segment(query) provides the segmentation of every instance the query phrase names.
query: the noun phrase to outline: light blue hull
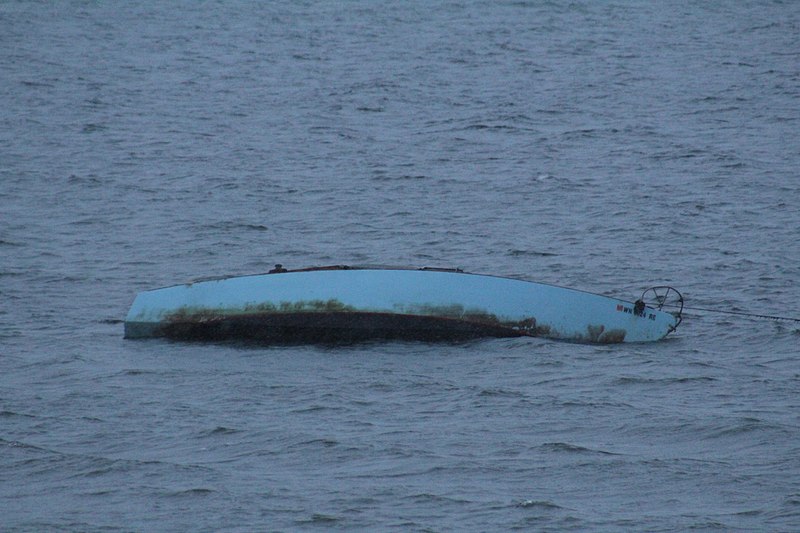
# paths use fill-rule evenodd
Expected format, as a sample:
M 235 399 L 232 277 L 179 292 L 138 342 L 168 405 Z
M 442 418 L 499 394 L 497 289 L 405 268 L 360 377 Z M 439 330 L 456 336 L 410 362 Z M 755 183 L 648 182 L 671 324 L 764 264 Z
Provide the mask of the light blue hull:
M 595 343 L 645 342 L 660 340 L 676 327 L 679 319 L 669 313 L 652 308 L 636 309 L 634 303 L 561 287 L 500 277 L 439 270 L 388 269 L 331 267 L 202 281 L 142 292 L 135 299 L 125 321 L 125 337 L 169 337 L 181 339 L 251 339 L 269 342 L 342 341 L 376 338 L 405 338 L 431 340 L 485 336 L 537 336 L 568 341 Z

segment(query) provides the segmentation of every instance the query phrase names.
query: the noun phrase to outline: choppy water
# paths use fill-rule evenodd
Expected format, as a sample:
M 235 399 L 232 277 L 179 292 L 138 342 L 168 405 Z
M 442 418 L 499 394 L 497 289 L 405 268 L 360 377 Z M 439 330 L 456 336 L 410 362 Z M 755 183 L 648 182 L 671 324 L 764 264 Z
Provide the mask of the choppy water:
M 648 285 L 667 283 L 681 288 L 690 307 L 795 316 L 800 315 L 800 4 L 793 2 L 443 2 L 169 2 L 9 2 L 0 3 L 0 525 L 3 531 L 510 530 L 800 530 L 800 327 L 797 323 L 754 320 L 696 311 L 688 314 L 677 335 L 658 344 L 602 347 L 507 339 L 448 345 L 382 343 L 342 348 L 264 348 L 122 340 L 121 319 L 137 291 L 202 276 L 262 272 L 278 261 L 288 266 L 358 263 L 448 266 L 527 278 L 633 299 Z

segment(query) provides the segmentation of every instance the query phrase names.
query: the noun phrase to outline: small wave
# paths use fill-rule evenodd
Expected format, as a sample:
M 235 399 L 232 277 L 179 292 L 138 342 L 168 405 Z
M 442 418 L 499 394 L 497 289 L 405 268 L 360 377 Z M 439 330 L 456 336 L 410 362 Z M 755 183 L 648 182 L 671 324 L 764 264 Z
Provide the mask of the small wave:
M 552 443 L 546 443 L 541 445 L 540 448 L 547 451 L 571 453 L 586 454 L 594 454 L 614 456 L 618 454 L 601 450 L 596 450 L 577 445 L 560 442 L 556 442 Z
M 694 377 L 689 377 L 671 378 L 664 380 L 667 383 L 679 383 L 702 382 L 711 382 L 716 381 L 716 378 L 711 377 L 707 376 L 698 376 Z
M 795 494 L 790 495 L 784 500 L 784 504 L 789 505 L 795 505 L 800 506 L 800 492 Z
M 23 336 L 22 332 L 18 330 L 11 330 L 13 331 L 8 331 L 0 333 L 0 339 L 13 339 L 18 338 Z M 3 310 L 0 314 L 1 315 L 7 314 Z
M 729 424 L 722 425 L 713 430 L 711 434 L 712 437 L 721 437 L 736 436 L 753 432 L 770 431 L 768 430 L 786 431 L 785 427 L 779 424 L 770 423 L 760 419 L 751 417 L 745 417 Z
M 465 503 L 470 503 L 470 501 L 465 499 L 453 498 L 436 494 L 428 493 L 419 493 L 405 497 L 418 503 L 429 503 L 434 502 L 438 504 L 447 503 L 456 503 L 460 504 Z
M 683 377 L 659 378 L 653 378 L 630 376 L 623 376 L 625 377 L 618 378 L 613 382 L 617 385 L 652 384 L 672 384 L 676 383 L 681 384 L 696 382 L 711 382 L 716 381 L 716 378 L 705 376 Z
M 524 394 L 518 391 L 512 391 L 499 388 L 495 388 L 493 389 L 482 389 L 479 394 L 479 396 L 487 396 L 494 397 L 492 396 L 507 397 L 524 397 Z
M 340 521 L 341 519 L 337 517 L 329 515 L 318 513 L 314 513 L 311 517 L 294 521 L 298 525 L 321 525 L 332 524 Z
M 1 410 L 0 413 L 0 418 L 10 418 L 14 417 L 27 418 L 37 418 L 32 415 L 5 410 Z M 1 443 L 5 441 L 0 440 Z
M 114 375 L 117 376 L 131 376 L 148 375 L 157 374 L 157 372 L 152 370 L 132 369 L 125 369 Z
M 87 134 L 88 133 L 93 133 L 98 131 L 102 131 L 108 129 L 106 125 L 92 123 L 88 123 L 83 126 L 81 133 Z
M 517 506 L 523 508 L 533 508 L 553 510 L 560 509 L 564 508 L 552 502 L 545 500 L 525 500 L 518 503 Z
M 321 439 L 314 439 L 307 441 L 305 441 L 298 443 L 298 446 L 318 446 L 320 445 L 324 447 L 333 447 L 339 445 L 339 442 L 333 439 L 319 438 Z
M 222 221 L 205 225 L 205 228 L 213 230 L 218 230 L 234 232 L 242 230 L 249 231 L 256 231 L 260 232 L 269 231 L 269 227 L 263 224 L 238 221 Z
M 194 496 L 202 496 L 214 493 L 214 490 L 202 487 L 194 488 L 170 492 L 167 496 L 175 497 Z
M 107 496 L 113 494 L 114 494 L 119 491 L 112 489 L 99 489 L 101 490 L 97 490 L 89 492 L 84 493 L 85 496 Z
M 403 174 L 401 175 L 380 175 L 372 177 L 372 181 L 386 182 L 399 181 L 414 181 L 427 180 L 431 179 L 430 176 L 420 174 L 418 175 Z
M 548 252 L 544 252 L 533 250 L 511 249 L 506 254 L 512 257 L 526 256 L 539 257 L 554 257 L 560 254 Z
M 124 472 L 130 469 L 130 465 L 123 463 L 125 462 L 110 461 L 102 459 L 95 459 L 95 461 L 103 463 L 103 466 L 95 467 L 72 477 L 85 477 L 89 478 L 103 476 L 113 472 Z
M 588 129 L 580 129 L 567 131 L 562 133 L 560 137 L 567 139 L 575 139 L 588 138 L 596 136 L 600 130 L 590 128 Z M 611 130 L 613 134 L 617 131 Z
M 201 433 L 201 436 L 207 436 L 205 437 L 224 435 L 230 435 L 242 432 L 240 430 L 226 427 L 222 426 L 218 426 L 213 429 Z
M 632 404 L 623 402 L 603 401 L 588 401 L 569 400 L 553 404 L 566 408 L 596 408 L 594 409 L 603 408 L 635 408 Z
M 21 84 L 27 87 L 39 87 L 52 88 L 56 86 L 54 84 L 40 81 L 22 80 Z
M 734 516 L 740 516 L 749 517 L 758 516 L 764 513 L 762 511 L 757 509 L 752 509 L 754 510 L 748 510 L 735 513 L 734 512 Z
M 514 126 L 508 125 L 491 125 L 479 123 L 480 124 L 476 124 L 470 125 L 464 128 L 466 130 L 480 130 L 501 131 L 505 130 L 510 131 L 514 131 L 518 129 Z
M 45 448 L 34 445 L 25 443 L 20 441 L 11 441 L 0 438 L 0 446 L 7 446 L 11 448 L 15 448 L 23 450 L 30 451 L 52 453 L 58 453 L 52 451 Z
M 311 413 L 325 410 L 327 407 L 316 405 L 312 406 L 294 409 L 290 412 L 293 414 L 300 414 Z

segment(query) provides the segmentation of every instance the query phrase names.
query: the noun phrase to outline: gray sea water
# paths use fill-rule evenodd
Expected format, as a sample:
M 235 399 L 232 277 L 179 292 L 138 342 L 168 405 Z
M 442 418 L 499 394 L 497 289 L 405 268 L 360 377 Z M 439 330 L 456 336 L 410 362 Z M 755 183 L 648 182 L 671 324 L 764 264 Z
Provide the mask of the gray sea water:
M 800 3 L 791 1 L 535 2 L 526 1 L 160 2 L 0 2 L 0 531 L 800 531 L 800 324 L 713 313 L 719 310 L 797 317 L 800 313 Z M 531 339 L 483 340 L 460 344 L 379 343 L 342 347 L 266 347 L 123 340 L 121 320 L 137 291 L 206 276 L 263 272 L 279 261 L 289 267 L 351 263 L 454 267 L 569 286 L 632 300 L 653 284 L 679 287 L 690 307 L 678 332 L 659 344 L 586 346 Z

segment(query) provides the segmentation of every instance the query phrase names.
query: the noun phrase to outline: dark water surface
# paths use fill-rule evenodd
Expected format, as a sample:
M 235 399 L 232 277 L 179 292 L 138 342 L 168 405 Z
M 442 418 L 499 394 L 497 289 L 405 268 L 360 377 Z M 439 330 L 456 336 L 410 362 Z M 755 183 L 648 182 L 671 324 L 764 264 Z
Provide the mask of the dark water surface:
M 462 344 L 380 343 L 338 348 L 213 345 L 123 340 L 121 320 L 137 291 L 203 276 L 262 272 L 278 261 L 290 267 L 354 263 L 448 266 L 537 280 L 632 299 L 653 283 L 676 285 L 694 308 L 800 316 L 800 2 L 441 2 L 432 7 L 426 2 L 6 2 L 0 3 L 0 531 L 185 531 L 358 530 L 439 531 L 800 530 L 800 324 L 690 311 L 677 334 L 662 343 L 612 347 L 563 344 L 534 339 L 488 340 Z

